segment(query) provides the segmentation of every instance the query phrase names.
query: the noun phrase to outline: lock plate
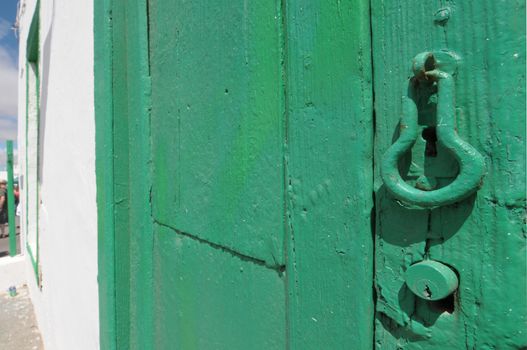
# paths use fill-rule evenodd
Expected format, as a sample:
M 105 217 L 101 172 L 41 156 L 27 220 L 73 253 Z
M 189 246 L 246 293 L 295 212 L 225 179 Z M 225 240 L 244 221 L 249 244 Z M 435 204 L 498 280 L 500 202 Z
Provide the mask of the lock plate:
M 449 267 L 439 262 L 431 260 L 423 261 L 410 266 L 406 272 L 405 278 L 407 286 L 414 294 L 423 299 L 430 300 L 440 300 L 452 294 L 458 287 L 459 282 L 456 273 Z

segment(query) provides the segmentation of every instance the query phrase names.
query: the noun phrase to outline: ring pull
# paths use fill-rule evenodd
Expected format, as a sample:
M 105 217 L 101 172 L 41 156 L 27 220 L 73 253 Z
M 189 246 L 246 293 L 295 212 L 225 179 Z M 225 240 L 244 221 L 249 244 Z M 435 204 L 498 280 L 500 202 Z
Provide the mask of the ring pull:
M 458 59 L 453 53 L 445 51 L 421 53 L 414 58 L 413 65 L 414 77 L 409 80 L 408 94 L 402 97 L 402 115 L 400 123 L 400 135 L 396 142 L 389 147 L 383 158 L 381 166 L 381 176 L 389 192 L 404 204 L 424 208 L 433 208 L 454 203 L 464 199 L 476 191 L 481 185 L 484 174 L 485 164 L 483 156 L 472 146 L 460 138 L 455 129 L 455 86 L 453 76 L 456 70 Z M 398 162 L 414 145 L 418 136 L 418 115 L 416 103 L 411 99 L 413 79 L 437 81 L 437 123 L 436 128 L 437 142 L 452 154 L 459 165 L 459 173 L 455 180 L 446 186 L 436 190 L 427 191 L 416 188 L 406 183 L 399 173 Z

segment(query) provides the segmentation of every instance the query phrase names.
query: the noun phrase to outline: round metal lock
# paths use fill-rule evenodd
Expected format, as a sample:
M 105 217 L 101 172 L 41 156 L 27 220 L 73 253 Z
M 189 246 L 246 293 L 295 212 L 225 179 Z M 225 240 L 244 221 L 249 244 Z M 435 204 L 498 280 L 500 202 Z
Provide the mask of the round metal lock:
M 408 287 L 411 291 L 419 297 L 428 300 L 439 300 L 444 298 L 453 293 L 458 287 L 459 282 L 456 273 L 449 267 L 439 262 L 431 260 L 427 260 L 414 264 L 408 268 L 405 275 L 405 280 Z

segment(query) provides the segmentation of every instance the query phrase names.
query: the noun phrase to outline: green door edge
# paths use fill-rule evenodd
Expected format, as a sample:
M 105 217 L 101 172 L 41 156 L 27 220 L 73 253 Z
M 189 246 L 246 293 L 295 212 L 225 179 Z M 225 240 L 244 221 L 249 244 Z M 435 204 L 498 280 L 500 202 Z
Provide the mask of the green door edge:
M 98 220 L 98 265 L 100 344 L 101 349 L 135 348 L 148 349 L 152 348 L 151 312 L 152 314 L 152 288 L 132 289 L 132 285 L 151 286 L 152 224 L 150 202 L 151 179 L 150 172 L 150 127 L 149 114 L 150 100 L 148 51 L 147 1 L 103 0 L 94 2 L 94 78 L 97 206 Z M 130 322 L 130 315 L 142 315 L 141 329 L 134 329 L 137 325 Z
M 97 198 L 98 234 L 98 273 L 100 349 L 117 349 L 115 313 L 115 262 L 114 251 L 115 247 L 114 234 L 113 168 L 113 153 L 112 72 L 112 25 L 111 20 L 112 0 L 107 0 L 93 1 L 94 10 L 94 92 L 96 143 L 96 176 Z

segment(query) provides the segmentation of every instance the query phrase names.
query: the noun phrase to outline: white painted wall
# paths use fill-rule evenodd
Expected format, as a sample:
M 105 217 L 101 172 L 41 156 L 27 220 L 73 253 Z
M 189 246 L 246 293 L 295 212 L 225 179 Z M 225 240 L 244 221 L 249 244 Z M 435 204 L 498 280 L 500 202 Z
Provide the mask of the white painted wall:
M 40 116 L 41 120 L 40 167 L 39 248 L 42 288 L 37 285 L 32 266 L 26 252 L 26 276 L 46 350 L 99 349 L 98 295 L 97 278 L 97 227 L 96 204 L 94 107 L 93 98 L 93 1 L 73 0 L 41 0 L 40 21 Z M 22 0 L 23 11 L 20 21 L 19 128 L 19 157 L 20 173 L 24 175 L 26 147 L 25 143 L 26 93 L 25 49 L 27 35 L 37 0 Z M 25 226 L 25 210 L 22 210 L 22 237 L 33 225 Z M 34 152 L 35 143 L 30 141 L 28 153 Z M 20 199 L 26 199 L 23 187 Z
M 8 256 L 0 258 L 0 291 L 4 292 L 8 290 L 12 286 L 20 286 L 26 284 L 25 267 L 24 255 L 18 255 L 13 257 Z
M 8 178 L 8 176 L 7 171 L 0 171 L 0 180 L 7 180 Z M 15 181 L 19 173 L 18 170 L 18 168 L 15 164 L 14 169 L 14 173 Z

